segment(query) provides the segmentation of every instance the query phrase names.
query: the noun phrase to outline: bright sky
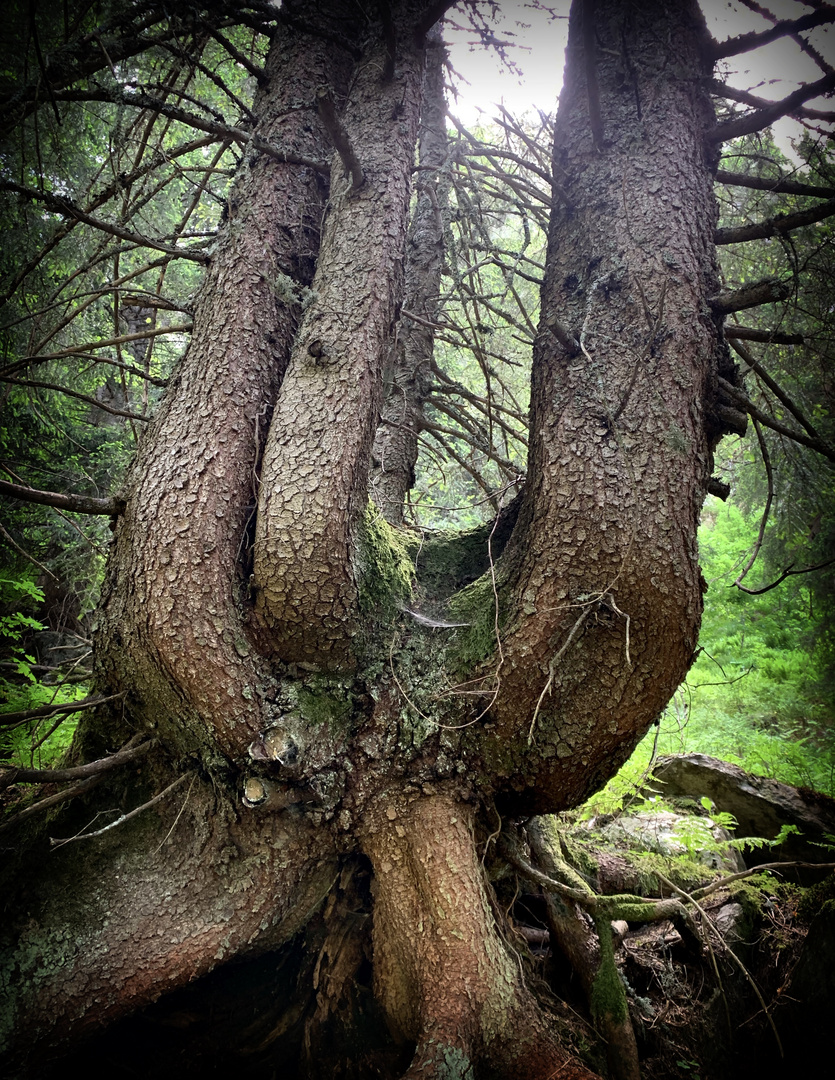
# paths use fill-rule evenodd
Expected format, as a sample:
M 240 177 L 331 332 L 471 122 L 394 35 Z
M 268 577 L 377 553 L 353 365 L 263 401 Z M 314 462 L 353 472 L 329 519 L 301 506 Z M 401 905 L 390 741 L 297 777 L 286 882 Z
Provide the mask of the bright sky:
M 446 30 L 453 67 L 471 85 L 461 82 L 458 102 L 451 101 L 451 109 L 465 125 L 474 123 L 483 109 L 490 117 L 492 103 L 502 101 L 513 113 L 532 108 L 553 111 L 561 83 L 567 28 L 568 0 L 500 0 L 502 22 L 494 30 L 499 39 L 516 43 L 509 51 L 522 73 L 509 71 L 501 65 L 495 50 L 484 50 L 474 32 L 450 27 L 450 22 L 464 26 L 465 20 L 452 11 Z M 734 87 L 750 91 L 769 100 L 779 100 L 803 82 L 819 79 L 823 72 L 793 41 L 785 38 L 766 47 L 730 59 L 718 73 Z M 771 23 L 734 0 L 700 0 L 712 34 L 720 41 L 741 33 L 768 29 Z M 806 35 L 826 59 L 835 64 L 835 26 L 817 28 Z M 811 11 L 812 5 L 790 0 L 763 0 L 763 5 L 780 18 L 797 18 Z M 777 125 L 778 142 L 788 151 L 788 138 L 800 135 L 798 123 L 788 120 Z M 814 101 L 815 106 L 828 108 L 824 101 Z

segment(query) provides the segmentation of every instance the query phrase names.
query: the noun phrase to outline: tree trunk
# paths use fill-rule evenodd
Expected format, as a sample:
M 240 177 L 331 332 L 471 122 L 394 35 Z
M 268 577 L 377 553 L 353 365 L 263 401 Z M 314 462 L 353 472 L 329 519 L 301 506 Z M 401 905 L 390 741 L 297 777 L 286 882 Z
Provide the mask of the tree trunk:
M 338 875 L 340 854 L 366 853 L 373 866 L 375 988 L 393 1034 L 416 1046 L 409 1077 L 583 1077 L 591 1074 L 565 1056 L 504 939 L 474 837 L 485 821 L 574 806 L 613 774 L 672 695 L 693 657 L 702 606 L 695 528 L 709 473 L 720 334 L 707 298 L 717 293 L 711 165 L 701 134 L 711 123 L 704 23 L 696 3 L 575 2 L 554 150 L 555 199 L 533 372 L 529 469 L 522 506 L 484 530 L 414 546 L 368 505 L 369 467 L 388 351 L 401 302 L 411 175 L 420 108 L 425 31 L 444 5 L 405 0 L 375 8 L 368 23 L 344 15 L 335 0 L 283 3 L 267 66 L 270 80 L 255 102 L 260 135 L 313 164 L 281 164 L 266 155 L 247 154 L 199 304 L 192 345 L 139 452 L 115 536 L 96 632 L 98 688 L 125 695 L 124 716 L 100 714 L 80 728 L 77 757 L 112 749 L 114 734 L 143 730 L 160 742 L 141 770 L 73 809 L 57 835 L 68 836 L 98 810 L 141 805 L 186 771 L 193 777 L 128 825 L 46 856 L 43 836 L 31 849 L 47 869 L 20 864 L 20 886 L 29 890 L 0 970 L 13 1004 L 4 1029 L 23 1051 L 88 1031 L 237 955 L 272 947 L 303 926 Z M 407 612 L 416 556 L 419 597 L 460 616 L 438 627 Z M 335 144 L 328 187 L 318 167 Z

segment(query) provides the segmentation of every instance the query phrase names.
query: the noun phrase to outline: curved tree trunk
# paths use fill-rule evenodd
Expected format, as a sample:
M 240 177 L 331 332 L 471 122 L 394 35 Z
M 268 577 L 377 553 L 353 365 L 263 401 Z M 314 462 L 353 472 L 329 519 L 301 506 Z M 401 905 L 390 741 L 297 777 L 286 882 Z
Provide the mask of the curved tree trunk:
M 125 729 L 153 731 L 161 755 L 122 788 L 113 782 L 91 806 L 139 805 L 187 769 L 195 776 L 179 822 L 162 801 L 130 825 L 52 856 L 0 968 L 15 1003 L 5 1026 L 24 1046 L 87 1031 L 238 954 L 273 946 L 302 925 L 337 875 L 337 854 L 364 851 L 374 865 L 374 984 L 393 1031 L 417 1046 L 409 1077 L 589 1076 L 566 1057 L 523 981 L 493 909 L 473 829 L 482 818 L 555 811 L 576 804 L 613 773 L 673 694 L 693 655 L 702 607 L 695 528 L 719 428 L 709 422 L 721 341 L 707 298 L 717 292 L 711 164 L 701 134 L 711 124 L 705 27 L 696 3 L 598 1 L 575 3 L 552 167 L 569 205 L 555 199 L 533 374 L 529 471 L 519 519 L 505 514 L 494 529 L 424 544 L 417 559 L 420 589 L 437 606 L 449 598 L 458 626 L 430 626 L 401 610 L 415 570 L 410 543 L 368 508 L 369 467 L 387 352 L 398 313 L 427 26 L 444 5 L 408 0 L 376 6 L 367 23 L 330 0 L 284 3 L 256 110 L 264 137 L 309 161 L 324 160 L 330 138 L 338 146 L 327 191 L 318 169 L 248 154 L 199 306 L 193 344 L 138 454 L 117 531 L 96 632 L 98 687 L 125 694 L 125 717 L 83 726 L 77 754 Z

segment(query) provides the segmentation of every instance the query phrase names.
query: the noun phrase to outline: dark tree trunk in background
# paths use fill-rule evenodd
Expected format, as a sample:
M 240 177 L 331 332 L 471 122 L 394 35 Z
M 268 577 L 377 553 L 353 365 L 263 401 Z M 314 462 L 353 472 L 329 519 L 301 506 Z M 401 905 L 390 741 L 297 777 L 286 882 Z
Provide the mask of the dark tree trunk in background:
M 21 862 L 28 900 L 0 975 L 14 1005 L 3 1022 L 20 1060 L 127 1013 L 229 959 L 273 948 L 305 926 L 345 867 L 372 866 L 374 987 L 392 1036 L 416 1050 L 407 1077 L 583 1077 L 591 1074 L 566 1056 L 504 939 L 481 856 L 498 819 L 573 807 L 615 772 L 670 698 L 693 658 L 702 608 L 695 531 L 719 428 L 709 423 L 721 345 L 708 297 L 718 292 L 712 172 L 702 133 L 712 125 L 705 27 L 696 3 L 575 2 L 554 150 L 555 195 L 534 363 L 528 477 L 517 521 L 505 514 L 493 535 L 417 546 L 368 502 L 370 473 L 385 517 L 399 523 L 412 469 L 432 331 L 402 318 L 410 188 L 423 92 L 424 134 L 405 297 L 431 323 L 439 271 L 443 138 L 432 145 L 441 49 L 424 38 L 440 5 L 400 0 L 362 24 L 334 0 L 284 3 L 255 110 L 263 138 L 310 162 L 331 160 L 330 180 L 315 167 L 247 153 L 200 300 L 191 348 L 141 446 L 118 524 L 96 630 L 98 688 L 125 695 L 123 711 L 81 723 L 76 754 L 98 755 L 134 732 L 154 734 L 157 747 L 139 770 L 108 782 L 59 825 L 66 837 L 97 809 L 140 803 L 187 773 L 173 793 L 124 827 L 51 853 L 40 877 Z M 327 902 L 330 970 L 344 974 L 319 992 L 316 1017 L 335 1016 L 363 950 L 348 928 L 348 903 Z M 437 632 L 406 614 L 417 554 L 417 598 L 469 625 Z M 361 185 L 342 157 L 329 148 L 344 136 L 363 172 Z M 377 429 L 392 341 L 396 343 L 393 385 Z

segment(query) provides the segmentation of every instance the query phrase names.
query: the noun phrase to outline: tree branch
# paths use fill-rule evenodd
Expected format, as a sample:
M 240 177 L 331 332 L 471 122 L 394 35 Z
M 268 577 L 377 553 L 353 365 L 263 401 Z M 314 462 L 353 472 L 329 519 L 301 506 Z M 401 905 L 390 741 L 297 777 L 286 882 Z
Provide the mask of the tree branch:
M 771 192 L 831 199 L 835 198 L 835 187 L 818 186 L 804 183 L 786 178 L 772 179 L 733 172 L 719 169 L 716 173 L 715 178 L 717 182 L 724 184 Z
M 92 406 L 114 415 L 144 422 L 148 422 L 150 417 L 141 414 L 107 405 L 94 398 L 60 385 L 34 380 L 28 380 L 4 377 L 2 381 L 14 385 L 53 390 L 83 401 Z
M 755 109 L 762 109 L 774 107 L 775 102 L 758 96 L 751 93 L 714 80 L 711 85 L 711 92 L 715 94 L 740 103 L 748 105 Z M 804 106 L 800 106 L 792 111 L 793 117 L 823 120 L 832 120 L 833 112 L 814 109 Z
M 820 435 L 798 407 L 794 403 L 778 384 L 765 370 L 760 363 L 746 347 L 735 341 L 730 341 L 731 346 L 734 350 L 751 370 L 762 380 L 795 418 L 805 430 L 812 439 L 820 439 Z
M 806 342 L 802 335 L 785 333 L 778 331 L 768 331 L 736 324 L 729 324 L 724 327 L 724 335 L 727 340 L 747 340 L 761 342 L 769 344 L 794 345 L 802 345 Z
M 81 354 L 88 354 L 98 349 L 155 337 L 166 334 L 192 332 L 193 322 L 179 325 L 162 327 L 119 336 L 99 341 L 88 342 L 66 348 L 55 352 L 24 357 L 0 369 L 0 379 L 4 379 L 25 367 L 57 359 L 62 359 Z M 164 380 L 157 380 L 135 368 L 135 373 L 150 381 L 165 385 Z M 154 305 L 149 302 L 141 306 L 162 306 L 158 304 Z
M 835 21 L 835 6 L 824 4 L 820 9 L 794 20 L 784 20 L 777 23 L 769 30 L 758 32 L 750 32 L 722 42 L 714 42 L 709 49 L 710 56 L 714 61 L 761 47 L 779 38 L 821 25 Z
M 733 228 L 718 229 L 715 234 L 716 245 L 726 245 L 767 238 L 773 236 L 785 234 L 795 229 L 809 225 L 835 215 L 835 197 L 825 203 L 821 203 L 806 210 L 786 215 L 781 214 L 764 222 Z
M 328 90 L 319 94 L 318 101 L 318 107 L 319 115 L 335 148 L 340 156 L 346 175 L 350 176 L 352 181 L 351 193 L 358 191 L 363 184 L 365 179 L 362 167 L 351 144 L 349 137 L 336 112 L 332 98 Z
M 173 257 L 188 259 L 206 265 L 211 259 L 205 252 L 168 246 L 152 239 L 86 213 L 69 200 L 51 193 L 27 188 L 10 181 L 0 181 L 0 191 L 10 191 L 29 199 L 42 202 L 52 211 L 58 213 L 67 218 L 82 222 L 98 230 L 143 247 L 161 251 Z
M 10 497 L 33 503 L 51 506 L 69 512 L 92 515 L 118 516 L 124 512 L 125 501 L 117 497 L 106 499 L 73 494 L 64 494 L 34 489 L 0 479 L 0 492 Z
M 726 314 L 764 304 L 785 300 L 791 293 L 790 285 L 775 278 L 768 278 L 736 290 L 726 290 L 709 299 L 710 305 L 716 312 Z
M 7 713 L 0 713 L 0 726 L 12 726 L 32 719 L 47 718 L 62 714 L 68 714 L 92 708 L 104 703 L 121 698 L 123 693 L 106 696 L 89 697 L 81 701 L 59 705 L 45 705 L 30 709 Z
M 808 447 L 820 453 L 830 461 L 835 462 L 835 448 L 818 438 L 812 438 L 796 432 L 766 414 L 755 405 L 744 392 L 720 376 L 717 380 L 719 386 L 729 398 L 736 402 L 739 407 L 762 424 L 800 444 Z
M 755 132 L 769 126 L 779 118 L 794 111 L 806 100 L 828 93 L 835 88 L 835 75 L 827 75 L 813 83 L 803 85 L 780 101 L 772 103 L 745 116 L 721 123 L 705 134 L 706 138 L 713 142 L 725 141 Z
M 14 768 L 0 772 L 0 788 L 4 788 L 14 783 L 35 783 L 39 784 L 69 782 L 86 779 L 119 767 L 146 755 L 154 744 L 154 740 L 149 740 L 137 746 L 128 746 L 108 757 L 79 766 L 62 769 L 44 769 Z

